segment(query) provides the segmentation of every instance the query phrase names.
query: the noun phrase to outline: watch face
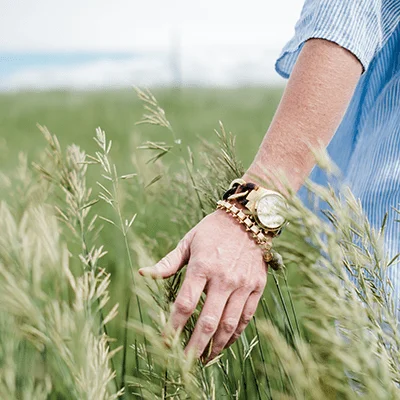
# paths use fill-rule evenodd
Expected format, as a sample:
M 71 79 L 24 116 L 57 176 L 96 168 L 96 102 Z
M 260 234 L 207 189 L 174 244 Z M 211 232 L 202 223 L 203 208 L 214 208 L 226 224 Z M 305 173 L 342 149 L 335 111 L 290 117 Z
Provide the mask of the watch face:
M 278 195 L 272 194 L 268 194 L 261 198 L 258 202 L 256 206 L 257 211 L 257 215 L 259 222 L 267 228 L 272 229 L 278 229 L 285 223 L 285 219 L 280 213 L 283 208 L 285 208 L 286 202 Z

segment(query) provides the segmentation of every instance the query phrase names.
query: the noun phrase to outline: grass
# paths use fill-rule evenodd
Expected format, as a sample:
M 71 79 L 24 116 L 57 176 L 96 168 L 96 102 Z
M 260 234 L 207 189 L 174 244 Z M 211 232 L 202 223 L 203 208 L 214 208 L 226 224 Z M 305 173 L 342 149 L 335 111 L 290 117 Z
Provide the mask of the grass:
M 139 127 L 134 125 L 142 116 L 142 107 L 133 90 L 105 92 L 59 92 L 0 94 L 0 124 L 1 128 L 0 143 L 1 148 L 0 169 L 7 171 L 17 165 L 16 157 L 19 151 L 27 152 L 31 158 L 39 154 L 42 148 L 41 136 L 36 127 L 37 122 L 57 133 L 63 147 L 70 143 L 76 143 L 90 152 L 95 148 L 92 140 L 93 132 L 100 125 L 114 142 L 114 151 L 118 154 L 121 167 L 130 166 L 131 151 L 144 139 L 154 140 L 163 136 L 164 132 L 157 128 Z M 155 95 L 166 111 L 173 126 L 182 133 L 182 138 L 188 144 L 197 146 L 198 142 L 197 137 L 215 141 L 214 129 L 218 127 L 218 120 L 223 121 L 227 128 L 233 130 L 237 136 L 238 154 L 245 164 L 250 163 L 267 128 L 280 98 L 281 88 L 207 89 L 163 89 L 155 91 Z
M 108 92 L 65 92 L 0 94 L 0 170 L 9 173 L 18 165 L 18 153 L 22 151 L 28 154 L 28 161 L 36 160 L 43 148 L 43 141 L 40 133 L 36 126 L 37 123 L 47 127 L 58 136 L 62 147 L 74 142 L 90 154 L 95 151 L 95 144 L 92 139 L 95 129 L 99 126 L 106 131 L 113 144 L 114 157 L 118 157 L 118 169 L 127 173 L 132 171 L 132 159 L 138 155 L 137 147 L 145 140 L 165 140 L 165 132 L 158 127 L 140 126 L 134 125 L 140 120 L 143 109 L 133 90 Z M 194 152 L 198 151 L 203 139 L 216 144 L 215 130 L 218 126 L 218 120 L 223 121 L 227 129 L 231 129 L 237 136 L 238 157 L 247 165 L 251 162 L 265 133 L 280 98 L 281 89 L 246 88 L 240 89 L 163 89 L 154 92 L 160 103 L 164 106 L 171 123 L 179 133 L 185 146 L 190 145 Z M 169 219 L 162 213 L 153 213 L 151 207 L 148 212 L 154 217 L 149 221 L 143 209 L 150 206 L 140 200 L 140 205 L 134 205 L 134 210 L 141 209 L 136 222 L 148 236 L 155 237 L 162 227 L 162 232 L 168 232 L 171 228 Z M 180 168 L 179 160 L 171 156 L 168 160 L 168 167 L 174 172 Z M 146 171 L 147 184 L 153 177 Z
M 165 140 L 166 133 L 158 127 L 136 125 L 143 112 L 143 106 L 133 90 L 102 92 L 59 92 L 0 94 L 0 170 L 6 175 L 12 175 L 19 166 L 19 152 L 27 154 L 29 164 L 41 156 L 46 143 L 36 124 L 44 125 L 52 132 L 56 133 L 62 148 L 73 142 L 91 154 L 95 153 L 97 146 L 93 139 L 96 128 L 101 125 L 113 143 L 113 157 L 121 173 L 139 172 L 143 184 L 138 186 L 137 181 L 130 181 L 132 192 L 128 202 L 132 215 L 138 213 L 135 223 L 135 235 L 157 243 L 154 253 L 148 262 L 153 262 L 162 256 L 174 245 L 178 236 L 184 233 L 181 227 L 177 227 L 168 214 L 160 210 L 160 201 L 153 199 L 152 189 L 143 189 L 153 178 L 151 166 L 136 172 L 136 164 L 143 165 L 143 151 L 136 148 L 146 140 Z M 203 140 L 216 144 L 215 130 L 220 119 L 237 131 L 238 151 L 245 163 L 250 163 L 267 128 L 279 100 L 282 89 L 244 88 L 240 89 L 159 89 L 154 92 L 164 106 L 173 127 L 179 132 L 184 146 L 190 145 L 194 152 L 199 151 Z M 127 261 L 123 242 L 109 226 L 101 232 L 102 241 L 107 244 L 108 253 L 106 257 L 107 270 L 113 274 L 113 280 L 110 290 L 115 299 L 124 305 L 130 294 L 129 273 L 126 268 Z M 119 344 L 124 340 L 121 335 L 125 309 L 110 325 L 110 336 L 118 338 Z M 167 165 L 171 173 L 181 170 L 181 162 L 173 156 L 168 156 Z M 88 170 L 89 185 L 94 187 L 99 171 Z M 104 204 L 98 204 L 99 214 L 114 218 Z M 136 269 L 144 265 L 135 265 Z
M 287 265 L 286 271 L 270 272 L 268 286 L 255 318 L 239 341 L 219 359 L 208 367 L 184 358 L 180 337 L 165 337 L 170 345 L 167 350 L 159 336 L 183 275 L 162 283 L 137 279 L 137 268 L 152 263 L 171 249 L 187 230 L 212 208 L 224 187 L 250 162 L 264 134 L 281 94 L 281 89 L 252 88 L 231 90 L 204 89 L 160 90 L 155 92 L 175 132 L 157 126 L 135 125 L 142 117 L 143 107 L 132 91 L 73 93 L 36 93 L 4 94 L 0 96 L 1 159 L 0 264 L 0 398 L 103 399 L 120 395 L 125 398 L 278 399 L 354 399 L 362 395 L 367 399 L 398 399 L 400 343 L 397 333 L 397 322 L 385 273 L 388 263 L 380 244 L 380 234 L 370 228 L 356 199 L 346 191 L 341 201 L 328 189 L 309 184 L 310 191 L 327 201 L 333 209 L 332 222 L 324 220 L 301 204 L 294 195 L 291 200 L 290 226 L 276 244 Z M 218 119 L 237 134 L 237 156 L 231 136 L 218 123 Z M 36 125 L 37 121 L 56 134 L 59 140 L 43 127 L 47 147 Z M 155 104 L 150 113 L 156 119 L 165 118 Z M 192 318 L 182 340 L 186 339 L 194 322 Z M 28 154 L 28 160 L 16 157 L 21 150 Z M 346 270 L 351 271 L 357 284 L 350 280 Z M 219 143 L 213 131 L 217 126 L 219 130 Z M 145 151 L 136 148 L 145 141 Z M 146 162 L 159 157 L 158 162 Z
M 146 140 L 163 141 L 166 137 L 165 131 L 156 126 L 136 125 L 143 112 L 143 106 L 133 90 L 101 92 L 59 92 L 0 94 L 0 170 L 9 175 L 18 166 L 18 155 L 21 151 L 27 154 L 29 162 L 38 158 L 44 147 L 42 135 L 36 125 L 41 124 L 57 135 L 62 148 L 73 142 L 91 155 L 97 148 L 92 138 L 98 125 L 107 132 L 108 138 L 113 141 L 113 156 L 121 173 L 138 172 L 145 186 L 157 175 L 150 167 L 137 171 L 132 161 L 141 163 L 143 159 L 142 152 L 136 148 Z M 280 98 L 281 89 L 247 88 L 242 89 L 161 89 L 154 92 L 163 106 L 171 123 L 179 133 L 184 146 L 191 146 L 195 153 L 200 150 L 202 139 L 217 145 L 215 130 L 218 126 L 218 121 L 222 120 L 227 128 L 232 129 L 237 136 L 238 155 L 245 165 L 251 162 L 268 126 Z M 171 231 L 176 235 L 177 228 L 166 213 L 154 211 L 158 205 L 145 200 L 147 191 L 141 188 L 130 201 L 132 213 L 139 213 L 136 222 L 136 232 L 165 242 L 165 246 L 160 248 L 160 254 L 173 244 L 164 239 Z M 114 236 L 107 231 L 104 238 L 105 242 L 114 244 L 109 250 L 113 272 L 118 270 L 119 258 L 115 255 L 121 252 L 120 243 L 114 243 Z M 181 168 L 180 160 L 172 156 L 167 157 L 167 168 L 173 172 Z M 97 178 L 96 173 L 89 170 L 89 181 L 94 185 Z

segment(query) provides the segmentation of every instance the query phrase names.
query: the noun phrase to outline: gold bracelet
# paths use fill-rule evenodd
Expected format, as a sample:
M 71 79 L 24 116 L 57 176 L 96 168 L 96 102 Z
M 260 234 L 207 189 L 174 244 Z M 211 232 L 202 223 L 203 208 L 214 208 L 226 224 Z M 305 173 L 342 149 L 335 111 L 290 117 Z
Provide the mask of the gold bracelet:
M 241 209 L 236 206 L 236 205 L 224 200 L 219 200 L 217 203 L 217 209 L 222 209 L 224 210 L 233 217 L 241 224 L 245 225 L 245 229 L 252 235 L 252 237 L 256 242 L 263 250 L 263 258 L 266 263 L 268 263 L 272 260 L 273 256 L 272 251 L 272 236 L 264 233 L 262 229 L 258 226 L 252 218 Z

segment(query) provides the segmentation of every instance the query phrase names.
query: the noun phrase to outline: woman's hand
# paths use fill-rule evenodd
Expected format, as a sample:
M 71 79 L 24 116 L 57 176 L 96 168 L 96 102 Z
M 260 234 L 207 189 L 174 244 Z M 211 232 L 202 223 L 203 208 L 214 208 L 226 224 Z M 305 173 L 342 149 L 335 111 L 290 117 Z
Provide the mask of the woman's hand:
M 218 210 L 206 217 L 181 240 L 176 248 L 154 266 L 140 269 L 139 274 L 156 278 L 167 278 L 173 275 L 187 264 L 187 270 L 185 279 L 174 304 L 170 318 L 173 329 L 182 330 L 189 318 L 195 310 L 202 292 L 206 292 L 206 300 L 190 340 L 185 351 L 194 350 L 197 357 L 201 356 L 212 338 L 212 347 L 209 359 L 213 358 L 237 339 L 253 317 L 266 284 L 267 272 L 261 249 L 240 224 L 224 211 Z

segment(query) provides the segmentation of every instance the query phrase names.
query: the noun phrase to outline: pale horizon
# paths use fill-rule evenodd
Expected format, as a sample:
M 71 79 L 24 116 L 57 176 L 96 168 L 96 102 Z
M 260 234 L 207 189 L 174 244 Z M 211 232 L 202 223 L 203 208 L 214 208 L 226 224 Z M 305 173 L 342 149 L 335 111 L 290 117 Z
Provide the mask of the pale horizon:
M 204 0 L 201 4 L 179 0 L 166 3 L 160 0 L 135 3 L 124 0 L 115 0 L 112 4 L 104 0 L 72 1 L 67 3 L 48 0 L 26 1 L 18 3 L 11 0 L 0 0 L 0 90 L 17 90 L 23 88 L 84 87 L 124 86 L 128 84 L 171 85 L 178 79 L 175 75 L 179 75 L 183 85 L 235 85 L 258 84 L 281 81 L 274 69 L 274 63 L 284 45 L 293 36 L 295 24 L 300 14 L 303 1 L 285 0 L 271 4 L 258 0 L 253 0 L 246 3 L 237 2 Z M 10 55 L 15 58 L 22 54 L 41 53 L 51 54 L 55 53 L 104 53 L 95 60 L 66 65 L 42 62 L 43 65 L 24 65 L 19 59 L 18 68 L 10 69 Z M 120 52 L 133 54 L 131 60 L 121 60 L 109 55 Z

